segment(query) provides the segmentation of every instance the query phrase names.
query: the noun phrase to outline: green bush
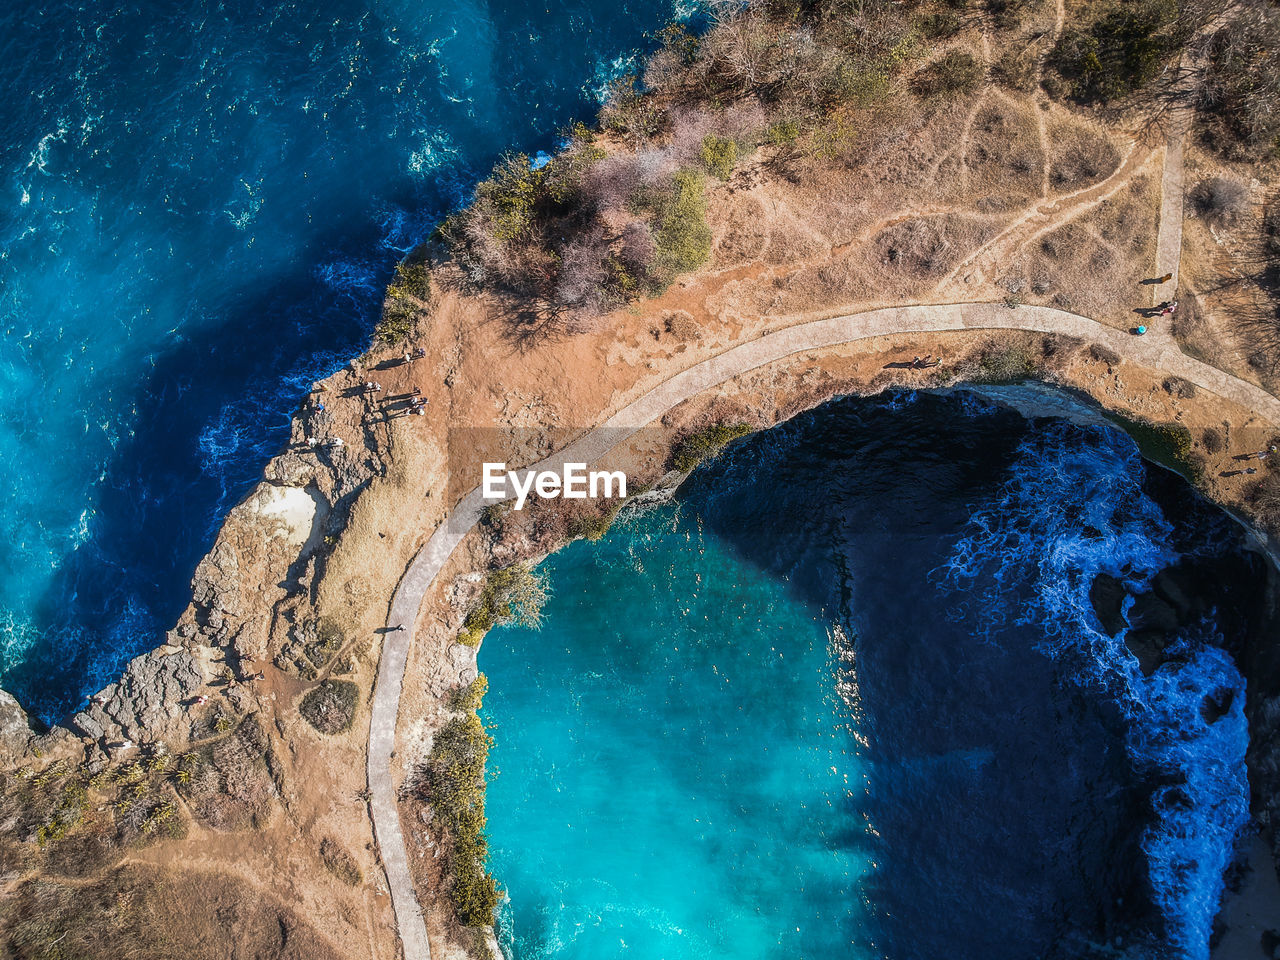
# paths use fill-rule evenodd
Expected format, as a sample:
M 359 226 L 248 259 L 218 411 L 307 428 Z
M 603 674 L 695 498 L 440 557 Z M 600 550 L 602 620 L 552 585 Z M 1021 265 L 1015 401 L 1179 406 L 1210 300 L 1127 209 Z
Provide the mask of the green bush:
M 700 153 L 701 162 L 706 169 L 720 180 L 730 180 L 738 157 L 738 147 L 735 141 L 713 135 L 707 135 L 702 142 Z
M 397 344 L 409 337 L 413 330 L 413 326 L 417 311 L 412 304 L 402 298 L 388 297 L 384 302 L 382 314 L 375 331 L 375 337 L 380 342 L 391 345 Z
M 712 425 L 687 436 L 676 445 L 673 455 L 673 464 L 676 470 L 690 471 L 704 460 L 717 454 L 730 442 L 751 432 L 751 427 L 744 423 Z
M 792 143 L 800 137 L 802 132 L 800 124 L 795 119 L 784 118 L 773 123 L 765 132 L 764 141 L 773 146 L 781 146 Z
M 397 264 L 392 282 L 388 288 L 388 295 L 401 298 L 410 297 L 425 301 L 431 296 L 431 277 L 429 267 L 426 260 L 416 255 L 412 256 Z
M 916 75 L 913 82 L 914 89 L 922 96 L 931 96 L 949 93 L 959 93 L 971 91 L 979 85 L 985 74 L 985 68 L 972 54 L 965 51 L 951 51 Z
M 1181 45 L 1171 28 L 1178 18 L 1177 0 L 1142 0 L 1138 2 L 1118 3 L 1110 7 L 1089 28 L 1066 31 L 1056 45 L 1048 61 L 1065 81 L 1067 94 L 1076 99 L 1089 102 L 1105 102 L 1132 94 L 1153 80 Z
M 486 818 L 484 804 L 484 774 L 487 757 L 492 741 L 478 716 L 471 712 L 468 716 L 448 720 L 436 735 L 431 752 L 419 776 L 420 793 L 432 806 L 438 820 L 453 844 L 448 863 L 451 876 L 450 895 L 460 921 L 465 926 L 491 925 L 499 900 L 495 879 L 483 869 L 487 857 Z
M 925 13 L 915 18 L 915 26 L 921 35 L 929 39 L 949 38 L 959 32 L 961 25 L 960 17 L 954 11 L 948 10 Z
M 542 609 L 550 592 L 546 579 L 527 564 L 518 564 L 491 572 L 476 606 L 468 613 L 457 641 L 470 646 L 477 646 L 489 630 L 496 625 L 514 623 L 535 629 L 541 625 Z
M 698 268 L 706 262 L 710 254 L 712 235 L 706 220 L 705 179 L 696 171 L 682 170 L 674 174 L 669 189 L 653 199 L 655 214 L 654 238 L 656 246 L 654 268 L 661 284 L 668 284 L 678 275 Z
M 329 679 L 307 693 L 302 700 L 299 707 L 301 715 L 318 731 L 327 734 L 337 734 L 349 729 L 353 721 L 359 696 L 359 688 L 353 681 Z
M 461 712 L 469 712 L 473 713 L 479 710 L 481 706 L 488 687 L 487 679 L 484 674 L 480 674 L 468 684 L 455 688 L 449 692 L 447 703 L 450 709 Z

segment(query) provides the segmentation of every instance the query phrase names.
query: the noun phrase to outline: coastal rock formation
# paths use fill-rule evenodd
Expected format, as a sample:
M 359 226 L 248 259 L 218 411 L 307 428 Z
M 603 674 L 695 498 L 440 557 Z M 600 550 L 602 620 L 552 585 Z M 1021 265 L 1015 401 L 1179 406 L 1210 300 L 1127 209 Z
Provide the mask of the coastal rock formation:
M 26 750 L 33 735 L 27 715 L 14 697 L 0 689 L 0 760 L 10 762 L 23 754 Z
M 106 743 L 126 741 L 133 743 L 187 737 L 190 733 L 184 706 L 206 682 L 198 663 L 189 651 L 165 645 L 130 661 L 120 679 L 95 696 L 90 706 L 73 716 L 72 725 L 87 736 Z

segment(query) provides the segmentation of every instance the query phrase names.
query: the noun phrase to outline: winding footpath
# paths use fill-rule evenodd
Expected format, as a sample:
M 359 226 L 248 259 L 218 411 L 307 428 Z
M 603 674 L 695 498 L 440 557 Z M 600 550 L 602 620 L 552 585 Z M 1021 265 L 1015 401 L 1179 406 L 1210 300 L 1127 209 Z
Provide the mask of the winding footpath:
M 1048 307 L 973 303 L 967 304 L 903 306 L 807 322 L 779 330 L 733 348 L 682 371 L 622 408 L 593 430 L 532 470 L 558 469 L 565 461 L 592 463 L 680 403 L 756 368 L 806 352 L 852 344 L 868 338 L 970 330 L 1012 330 L 1065 335 L 1109 348 L 1131 363 L 1182 378 L 1280 425 L 1280 400 L 1262 389 L 1182 353 L 1170 336 L 1138 337 L 1085 317 Z M 368 760 L 372 815 L 404 950 L 405 960 L 430 960 L 430 951 L 422 912 L 415 894 L 398 812 L 391 765 L 400 695 L 412 632 L 427 591 L 459 542 L 477 525 L 484 505 L 479 488 L 467 493 L 412 560 L 393 597 L 373 701 Z

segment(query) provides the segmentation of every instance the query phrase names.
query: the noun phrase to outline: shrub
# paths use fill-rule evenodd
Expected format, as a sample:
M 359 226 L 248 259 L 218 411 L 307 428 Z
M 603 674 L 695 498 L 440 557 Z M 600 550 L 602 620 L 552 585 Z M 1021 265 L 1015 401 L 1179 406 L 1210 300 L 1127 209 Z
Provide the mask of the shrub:
M 593 510 L 587 513 L 580 513 L 573 516 L 569 521 L 567 528 L 567 534 L 570 539 L 586 539 L 590 541 L 597 541 L 603 538 L 608 532 L 621 506 L 620 502 L 610 506 L 602 513 Z
M 675 469 L 686 472 L 691 470 L 704 460 L 716 455 L 729 443 L 750 433 L 752 428 L 746 423 L 712 425 L 688 435 L 681 440 L 674 449 L 672 462 Z
M 1225 441 L 1222 432 L 1216 428 L 1209 427 L 1205 429 L 1202 434 L 1202 443 L 1205 449 L 1209 454 L 1214 455 L 1221 453 L 1225 448 Z
M 700 152 L 700 160 L 707 171 L 721 180 L 730 180 L 738 157 L 738 147 L 735 141 L 709 134 L 702 141 Z
M 636 75 L 624 75 L 611 82 L 605 104 L 600 113 L 600 125 L 608 131 L 627 135 L 636 140 L 651 139 L 662 131 L 667 118 L 653 97 L 646 96 L 638 87 Z
M 496 883 L 483 867 L 487 856 L 486 819 L 484 805 L 484 774 L 487 757 L 492 741 L 478 716 L 472 713 L 446 722 L 435 737 L 431 753 L 419 772 L 417 792 L 430 804 L 452 847 L 448 863 L 451 876 L 450 895 L 459 920 L 465 926 L 491 925 L 499 900 Z
M 704 264 L 709 257 L 712 239 L 711 231 L 706 221 L 705 181 L 702 175 L 693 171 L 681 170 L 672 176 L 670 187 L 651 201 L 654 208 L 655 273 L 659 284 L 668 284 L 678 275 L 695 269 Z
M 457 687 L 449 692 L 447 701 L 449 708 L 456 711 L 473 713 L 479 710 L 481 706 L 488 687 L 487 679 L 484 674 L 480 674 L 468 684 Z
M 551 592 L 545 577 L 526 564 L 517 564 L 490 573 L 476 606 L 469 612 L 458 638 L 460 643 L 476 647 L 490 628 L 500 624 L 513 623 L 533 629 L 541 627 L 543 607 Z
M 403 341 L 412 333 L 416 312 L 415 308 L 402 298 L 389 297 L 384 301 L 382 314 L 375 331 L 375 336 L 378 341 L 390 345 L 394 345 Z
M 319 851 L 322 861 L 327 869 L 336 877 L 343 882 L 351 886 L 358 886 L 362 880 L 362 874 L 354 858 L 333 838 L 327 837 L 320 841 Z
M 322 617 L 315 622 L 309 632 L 312 639 L 306 643 L 304 650 L 307 657 L 316 668 L 323 668 L 333 659 L 345 643 L 345 637 L 339 624 L 330 617 Z
M 1024 346 L 1001 344 L 993 342 L 984 347 L 978 358 L 978 370 L 975 378 L 986 382 L 997 383 L 1016 382 L 1027 378 L 1035 372 L 1035 361 L 1031 354 Z
M 1104 363 L 1111 367 L 1119 365 L 1122 360 L 1121 356 L 1113 350 L 1103 345 L 1094 343 L 1089 345 L 1089 353 L 1093 360 L 1097 362 Z
M 431 279 L 429 267 L 424 257 L 415 253 L 396 265 L 393 279 L 387 290 L 388 295 L 399 298 L 412 297 L 425 302 L 431 295 Z
M 776 147 L 792 143 L 800 137 L 802 131 L 799 123 L 795 119 L 785 118 L 772 123 L 765 132 L 764 141 L 769 144 Z
M 1197 214 L 1209 224 L 1219 227 L 1226 227 L 1238 222 L 1248 210 L 1249 202 L 1249 192 L 1247 187 L 1238 180 L 1221 177 L 1210 177 L 1198 183 L 1191 193 L 1191 200 Z
M 915 20 L 915 26 L 922 36 L 929 39 L 949 38 L 959 32 L 961 25 L 960 17 L 952 10 L 943 10 L 928 13 L 918 16 Z
M 951 51 L 936 62 L 917 73 L 913 81 L 914 88 L 921 96 L 931 96 L 949 93 L 968 92 L 977 87 L 982 80 L 985 72 L 983 65 L 968 51 Z
M 353 681 L 330 679 L 323 682 L 304 696 L 299 707 L 300 713 L 319 732 L 332 735 L 344 732 L 352 725 L 359 696 L 359 687 Z
M 1280 12 L 1273 4 L 1244 4 L 1242 14 L 1229 19 L 1211 37 L 1207 51 L 1207 68 L 1200 94 L 1200 107 L 1217 116 L 1227 135 L 1209 138 L 1217 146 L 1227 149 L 1239 143 L 1243 153 L 1274 153 L 1280 143 Z
M 1174 376 L 1169 376 L 1164 379 L 1162 386 L 1166 393 L 1180 399 L 1189 399 L 1194 397 L 1197 391 L 1194 384 L 1182 378 Z
M 1126 96 L 1142 88 L 1156 77 L 1180 45 L 1169 30 L 1178 18 L 1177 0 L 1141 0 L 1134 2 L 1112 4 L 1087 30 L 1072 30 L 1064 33 L 1051 53 L 1050 63 L 1066 82 L 1068 95 L 1083 101 L 1108 101 Z
M 1032 91 L 1036 87 L 1037 58 L 1032 47 L 1016 47 L 1005 52 L 991 67 L 991 77 L 994 82 L 1010 89 L 1026 92 Z

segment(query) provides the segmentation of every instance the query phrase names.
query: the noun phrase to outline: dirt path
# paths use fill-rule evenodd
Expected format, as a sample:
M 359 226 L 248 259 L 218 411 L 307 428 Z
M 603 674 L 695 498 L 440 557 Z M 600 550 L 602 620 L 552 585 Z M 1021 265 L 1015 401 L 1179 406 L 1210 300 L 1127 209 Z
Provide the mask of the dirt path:
M 617 411 L 595 429 L 533 469 L 559 469 L 564 462 L 594 463 L 612 448 L 683 401 L 756 368 L 800 353 L 851 344 L 868 338 L 969 330 L 1014 330 L 1062 334 L 1110 348 L 1127 361 L 1169 375 L 1179 376 L 1280 426 L 1280 400 L 1260 388 L 1183 354 L 1169 337 L 1137 337 L 1085 317 L 1048 307 L 1026 306 L 1012 309 L 1000 303 L 901 306 L 801 323 L 744 343 L 684 370 Z M 404 950 L 405 960 L 428 960 L 430 952 L 423 915 L 416 898 L 398 812 L 391 765 L 400 697 L 413 627 L 427 591 L 457 545 L 479 521 L 484 504 L 478 488 L 465 496 L 412 560 L 392 599 L 372 706 L 368 762 L 372 815 Z

